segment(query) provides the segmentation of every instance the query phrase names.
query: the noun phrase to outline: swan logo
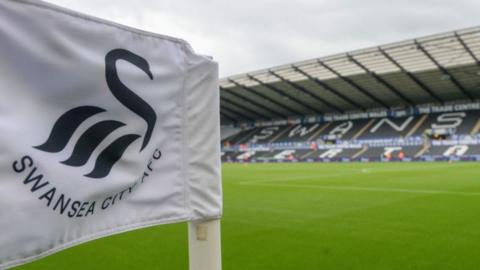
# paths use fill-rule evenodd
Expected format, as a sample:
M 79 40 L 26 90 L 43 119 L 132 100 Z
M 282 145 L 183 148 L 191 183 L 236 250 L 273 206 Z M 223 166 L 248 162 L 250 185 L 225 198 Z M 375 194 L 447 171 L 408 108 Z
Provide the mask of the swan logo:
M 120 160 L 123 154 L 132 143 L 143 136 L 143 141 L 139 152 L 142 152 L 148 144 L 151 138 L 155 125 L 157 117 L 155 112 L 151 106 L 121 82 L 118 75 L 116 66 L 117 60 L 124 60 L 134 65 L 147 74 L 150 80 L 153 80 L 153 76 L 150 70 L 149 63 L 143 58 L 127 50 L 121 49 L 114 49 L 105 56 L 105 74 L 108 87 L 115 98 L 123 105 L 131 111 L 145 120 L 147 128 L 144 134 L 127 134 L 116 139 L 103 150 L 97 157 L 93 170 L 84 176 L 91 178 L 103 178 L 108 176 L 115 163 Z M 81 124 L 88 119 L 93 116 L 106 111 L 105 109 L 94 106 L 80 106 L 72 109 L 61 115 L 54 125 L 48 138 L 42 145 L 34 146 L 34 148 L 51 153 L 57 153 L 62 151 L 67 145 L 74 133 Z M 87 129 L 78 139 L 69 158 L 60 163 L 70 166 L 79 167 L 85 165 L 90 158 L 94 151 L 106 137 L 119 128 L 126 125 L 122 122 L 111 120 L 96 123 Z

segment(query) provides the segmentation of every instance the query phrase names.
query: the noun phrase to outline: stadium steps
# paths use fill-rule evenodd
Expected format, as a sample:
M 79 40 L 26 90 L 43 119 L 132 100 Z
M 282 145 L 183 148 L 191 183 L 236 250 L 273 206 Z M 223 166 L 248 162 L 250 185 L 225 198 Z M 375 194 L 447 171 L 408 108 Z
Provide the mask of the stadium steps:
M 364 147 L 358 152 L 352 156 L 352 159 L 356 159 L 357 158 L 363 154 L 369 149 L 368 145 L 364 145 Z
M 476 134 L 480 131 L 480 118 L 475 125 L 470 133 L 471 136 L 472 134 L 472 136 Z
M 299 158 L 304 159 L 305 159 L 309 157 L 313 154 L 317 152 L 318 151 L 313 150 L 311 151 L 306 153 Z
M 376 120 L 377 119 L 371 119 L 367 124 L 354 135 L 354 136 L 350 139 L 355 140 L 365 133 L 373 124 Z
M 280 132 L 276 135 L 270 140 L 269 141 L 268 143 L 272 143 L 278 139 L 286 133 L 293 129 L 296 125 L 291 125 L 291 126 L 287 128 Z
M 430 145 L 425 143 L 423 147 L 413 156 L 416 158 L 417 158 L 421 156 L 429 150 L 431 146 Z
M 320 135 L 318 134 L 320 134 L 332 124 L 332 122 L 328 122 L 311 136 L 309 137 L 307 141 L 312 141 Z
M 405 137 L 408 137 L 415 133 L 426 120 L 427 120 L 428 116 L 428 114 L 427 116 L 426 114 L 422 116 L 418 121 L 407 134 Z
M 249 139 L 259 131 L 257 129 L 253 128 L 251 132 L 249 132 L 244 136 L 239 139 L 236 143 L 238 144 L 242 144 L 247 142 L 248 140 Z

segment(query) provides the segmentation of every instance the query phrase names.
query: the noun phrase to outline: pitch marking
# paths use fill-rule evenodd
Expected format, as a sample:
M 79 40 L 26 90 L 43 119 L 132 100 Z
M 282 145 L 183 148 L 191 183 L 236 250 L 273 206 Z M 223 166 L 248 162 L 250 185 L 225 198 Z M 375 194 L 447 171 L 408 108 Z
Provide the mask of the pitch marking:
M 290 184 L 281 184 L 269 183 L 271 184 L 263 183 L 240 183 L 241 185 L 260 186 L 278 187 L 301 188 L 314 189 L 337 190 L 357 191 L 374 192 L 383 192 L 406 193 L 422 194 L 445 195 L 449 195 L 472 196 L 480 196 L 480 192 L 465 192 L 457 191 L 435 190 L 419 190 L 407 189 L 391 188 L 369 187 L 347 186 L 328 186 L 312 185 Z

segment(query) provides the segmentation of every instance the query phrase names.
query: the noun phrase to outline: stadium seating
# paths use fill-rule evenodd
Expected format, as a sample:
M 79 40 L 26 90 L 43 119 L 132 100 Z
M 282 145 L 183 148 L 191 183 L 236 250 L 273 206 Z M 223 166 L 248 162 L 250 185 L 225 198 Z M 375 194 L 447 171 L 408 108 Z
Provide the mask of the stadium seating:
M 300 123 L 292 124 L 275 125 L 260 127 L 245 127 L 225 138 L 222 142 L 223 147 L 222 162 L 289 162 L 340 161 L 344 162 L 353 161 L 400 161 L 423 160 L 429 161 L 444 160 L 480 160 L 480 138 L 478 134 L 480 127 L 480 111 L 461 111 L 427 114 L 419 114 L 394 118 L 390 117 L 311 123 L 304 124 Z

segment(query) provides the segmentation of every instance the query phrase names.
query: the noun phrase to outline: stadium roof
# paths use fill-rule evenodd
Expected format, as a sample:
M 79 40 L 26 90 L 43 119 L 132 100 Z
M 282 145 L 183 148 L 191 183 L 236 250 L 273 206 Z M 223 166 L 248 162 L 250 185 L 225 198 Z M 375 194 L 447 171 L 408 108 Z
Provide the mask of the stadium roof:
M 221 111 L 222 124 L 248 121 L 276 119 L 352 111 L 363 111 L 376 108 L 392 108 L 431 103 L 442 104 L 459 100 L 472 101 L 480 98 L 480 27 L 466 29 L 400 42 L 279 66 L 267 69 L 220 79 Z

